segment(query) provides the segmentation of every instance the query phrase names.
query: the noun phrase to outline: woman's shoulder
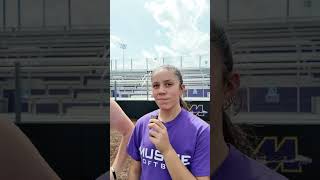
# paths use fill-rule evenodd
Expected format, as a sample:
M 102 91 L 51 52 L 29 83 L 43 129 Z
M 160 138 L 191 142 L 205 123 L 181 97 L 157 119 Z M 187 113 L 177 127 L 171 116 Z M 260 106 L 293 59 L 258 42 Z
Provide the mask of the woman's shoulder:
M 246 158 L 248 162 L 248 167 L 253 167 L 248 169 L 248 174 L 250 174 L 252 175 L 252 179 L 257 180 L 271 180 L 269 179 L 276 180 L 286 180 L 288 179 L 274 170 L 271 169 L 265 165 L 258 161 L 243 155 L 245 160 Z
M 218 169 L 213 179 L 218 180 L 222 179 L 222 176 L 224 180 L 239 179 L 262 180 L 270 180 L 268 179 L 277 180 L 286 180 L 288 179 L 275 171 L 269 168 L 263 164 L 249 157 L 242 153 L 233 146 L 229 145 L 230 148 L 229 153 L 227 157 L 220 167 Z
M 210 129 L 210 127 L 209 123 L 208 123 L 202 119 L 198 116 L 189 111 L 188 111 L 185 109 L 183 109 L 185 112 L 188 119 L 190 119 L 190 121 L 189 122 L 194 126 L 201 129 Z

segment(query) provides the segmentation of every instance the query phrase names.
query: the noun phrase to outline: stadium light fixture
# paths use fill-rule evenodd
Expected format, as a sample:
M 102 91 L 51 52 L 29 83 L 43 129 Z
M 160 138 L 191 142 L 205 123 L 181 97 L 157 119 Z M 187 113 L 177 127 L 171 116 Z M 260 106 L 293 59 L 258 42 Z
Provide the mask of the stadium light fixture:
M 123 71 L 124 69 L 124 50 L 127 48 L 127 44 L 121 43 L 119 43 L 120 47 L 123 51 Z

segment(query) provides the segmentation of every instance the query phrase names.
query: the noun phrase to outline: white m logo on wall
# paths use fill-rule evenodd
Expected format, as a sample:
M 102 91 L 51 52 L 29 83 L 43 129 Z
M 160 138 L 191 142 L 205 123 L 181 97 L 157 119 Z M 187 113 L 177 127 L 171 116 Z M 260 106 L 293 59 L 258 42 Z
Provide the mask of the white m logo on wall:
M 199 105 L 193 104 L 190 108 L 189 110 L 194 114 L 197 116 L 201 116 L 201 117 L 206 115 L 208 112 L 204 110 L 203 104 L 202 106 L 201 104 Z

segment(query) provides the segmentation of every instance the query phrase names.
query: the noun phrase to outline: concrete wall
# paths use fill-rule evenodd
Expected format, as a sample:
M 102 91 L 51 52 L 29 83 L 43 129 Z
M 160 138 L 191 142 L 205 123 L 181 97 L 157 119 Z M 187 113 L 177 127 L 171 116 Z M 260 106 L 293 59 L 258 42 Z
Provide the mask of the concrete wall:
M 109 169 L 109 153 L 108 142 L 110 142 L 109 137 L 109 124 L 87 124 L 89 123 L 81 124 L 51 124 L 47 123 L 43 124 L 37 123 L 32 123 L 30 124 L 18 124 L 18 126 L 29 138 L 39 151 L 44 158 L 59 176 L 62 179 L 73 179 L 82 180 L 95 179 Z
M 125 112 L 128 116 L 130 118 L 134 119 L 138 119 L 144 115 L 157 109 L 159 109 L 158 108 L 154 101 L 117 101 L 117 102 Z M 205 113 L 210 111 L 209 110 L 209 101 L 187 101 L 187 102 L 191 107 L 192 105 L 192 111 L 201 118 L 206 121 L 209 121 L 209 113 Z

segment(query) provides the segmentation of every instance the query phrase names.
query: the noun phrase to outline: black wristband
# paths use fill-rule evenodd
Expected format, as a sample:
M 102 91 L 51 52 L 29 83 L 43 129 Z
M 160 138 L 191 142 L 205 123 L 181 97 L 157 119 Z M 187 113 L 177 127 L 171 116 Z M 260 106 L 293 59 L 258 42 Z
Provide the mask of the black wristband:
M 113 167 L 111 167 L 111 171 L 114 179 L 117 180 L 116 173 Z

